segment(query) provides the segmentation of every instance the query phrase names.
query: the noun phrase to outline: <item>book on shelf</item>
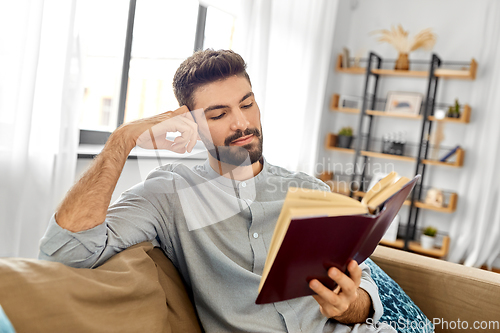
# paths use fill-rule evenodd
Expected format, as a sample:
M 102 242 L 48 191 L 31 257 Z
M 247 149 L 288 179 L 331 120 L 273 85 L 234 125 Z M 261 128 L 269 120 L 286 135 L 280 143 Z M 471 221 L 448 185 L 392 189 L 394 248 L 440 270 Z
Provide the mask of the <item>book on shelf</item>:
M 456 147 L 451 150 L 443 157 L 438 161 L 442 162 L 446 162 L 448 158 L 449 158 L 455 154 L 460 147 L 458 144 Z
M 327 272 L 331 267 L 336 267 L 343 272 L 347 272 L 347 264 L 354 259 L 360 264 L 371 255 L 421 175 L 417 175 L 411 180 L 405 177 L 399 177 L 395 172 L 391 172 L 368 191 L 361 201 L 336 193 L 298 188 L 289 189 L 275 227 L 260 283 L 256 304 L 271 303 L 315 294 L 309 287 L 309 282 L 315 278 L 332 290 L 336 287 L 336 283 L 328 277 Z
M 342 58 L 342 67 L 345 68 L 349 68 L 350 66 L 349 57 L 350 59 L 350 53 L 348 48 L 344 47 L 343 49 Z

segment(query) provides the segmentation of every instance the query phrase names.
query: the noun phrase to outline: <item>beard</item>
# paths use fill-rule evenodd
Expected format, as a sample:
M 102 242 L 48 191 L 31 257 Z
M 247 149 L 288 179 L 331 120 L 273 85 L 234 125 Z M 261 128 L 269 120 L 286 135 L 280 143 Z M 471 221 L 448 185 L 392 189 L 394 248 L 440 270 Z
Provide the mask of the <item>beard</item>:
M 238 130 L 236 133 L 226 138 L 223 146 L 217 146 L 212 143 L 212 141 L 201 135 L 200 136 L 211 156 L 223 163 L 235 166 L 250 165 L 260 160 L 262 156 L 263 144 L 263 138 L 262 131 L 256 128 L 248 128 L 244 131 Z M 244 136 L 248 136 L 253 134 L 256 139 L 252 143 L 242 146 L 230 146 L 230 143 Z

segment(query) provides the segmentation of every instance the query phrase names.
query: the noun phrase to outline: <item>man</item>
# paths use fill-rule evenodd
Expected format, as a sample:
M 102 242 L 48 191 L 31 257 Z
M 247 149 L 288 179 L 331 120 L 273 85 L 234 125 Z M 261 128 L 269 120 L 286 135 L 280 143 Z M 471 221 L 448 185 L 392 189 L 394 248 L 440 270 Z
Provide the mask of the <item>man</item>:
M 257 291 L 274 227 L 289 185 L 328 191 L 328 187 L 318 180 L 302 173 L 294 173 L 269 164 L 262 156 L 263 136 L 260 120 L 260 114 L 243 59 L 234 52 L 206 50 L 196 53 L 181 64 L 174 77 L 174 91 L 181 107 L 174 111 L 124 124 L 115 131 L 89 169 L 68 193 L 55 214 L 41 243 L 40 258 L 57 261 L 76 267 L 95 267 L 120 251 L 140 242 L 149 240 L 160 246 L 178 269 L 190 290 L 203 327 L 208 332 L 258 331 L 319 332 L 350 331 L 350 327 L 339 324 L 363 323 L 371 315 L 376 321 L 381 316 L 382 308 L 375 285 L 369 276 L 369 269 L 363 265 L 363 270 L 353 260 L 348 267 L 350 277 L 332 267 L 328 275 L 340 285 L 332 292 L 316 280 L 311 281 L 310 287 L 317 295 L 272 304 L 256 305 Z M 108 208 L 113 191 L 128 155 L 133 147 L 166 149 L 181 153 L 192 150 L 198 138 L 203 141 L 209 153 L 207 162 L 192 169 L 180 164 L 162 166 L 152 172 L 144 182 L 123 193 L 119 200 Z M 166 139 L 166 132 L 181 132 L 173 142 Z M 354 330 L 366 327 L 355 324 Z

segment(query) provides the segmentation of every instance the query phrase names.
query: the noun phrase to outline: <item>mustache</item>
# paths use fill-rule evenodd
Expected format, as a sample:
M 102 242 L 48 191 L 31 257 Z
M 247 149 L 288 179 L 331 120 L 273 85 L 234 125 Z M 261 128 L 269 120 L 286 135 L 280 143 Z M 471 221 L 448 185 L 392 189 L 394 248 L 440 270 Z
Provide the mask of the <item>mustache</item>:
M 261 132 L 256 128 L 248 128 L 244 131 L 238 130 L 237 132 L 230 136 L 226 138 L 224 142 L 225 146 L 229 146 L 231 142 L 232 142 L 244 136 L 253 135 L 257 137 L 258 138 L 260 138 L 261 134 Z

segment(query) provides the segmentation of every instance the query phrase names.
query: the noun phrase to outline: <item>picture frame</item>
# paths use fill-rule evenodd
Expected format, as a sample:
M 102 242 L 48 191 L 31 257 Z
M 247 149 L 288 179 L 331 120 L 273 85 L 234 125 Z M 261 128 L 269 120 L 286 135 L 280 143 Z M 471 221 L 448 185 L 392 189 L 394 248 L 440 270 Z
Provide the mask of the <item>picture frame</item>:
M 410 115 L 416 115 L 420 114 L 421 107 L 423 98 L 423 94 L 418 93 L 406 92 L 400 92 L 392 91 L 388 93 L 387 98 L 385 112 L 390 113 Z

